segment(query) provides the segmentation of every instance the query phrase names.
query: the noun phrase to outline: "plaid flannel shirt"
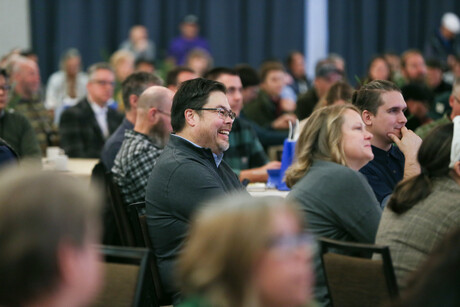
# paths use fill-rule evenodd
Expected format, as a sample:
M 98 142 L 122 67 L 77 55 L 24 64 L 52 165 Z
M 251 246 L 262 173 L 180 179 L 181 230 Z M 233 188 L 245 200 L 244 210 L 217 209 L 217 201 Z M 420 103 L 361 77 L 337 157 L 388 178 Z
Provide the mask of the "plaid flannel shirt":
M 163 150 L 155 146 L 149 138 L 145 135 L 132 130 L 127 130 L 121 147 L 115 159 L 112 170 L 114 182 L 119 185 L 125 205 L 145 200 L 145 190 L 149 176 L 152 171 L 157 159 Z

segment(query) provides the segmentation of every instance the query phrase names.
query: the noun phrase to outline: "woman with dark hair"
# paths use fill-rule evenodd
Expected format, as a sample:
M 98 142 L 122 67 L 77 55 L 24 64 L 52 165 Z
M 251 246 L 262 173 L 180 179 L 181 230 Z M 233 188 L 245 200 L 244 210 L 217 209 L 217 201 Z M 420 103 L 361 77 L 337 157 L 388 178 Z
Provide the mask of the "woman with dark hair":
M 422 169 L 422 173 L 399 183 L 396 187 L 392 196 L 383 212 L 376 239 L 376 244 L 389 245 L 398 284 L 401 288 L 405 288 L 407 284 L 407 276 L 418 268 L 435 246 L 440 242 L 447 232 L 460 225 L 460 117 L 455 117 L 454 122 L 437 128 L 430 133 L 423 142 L 418 153 L 418 160 Z
M 391 68 L 389 64 L 383 55 L 376 55 L 369 61 L 366 77 L 360 83 L 359 87 L 372 81 L 377 80 L 384 80 L 391 81 L 391 74 L 392 76 Z

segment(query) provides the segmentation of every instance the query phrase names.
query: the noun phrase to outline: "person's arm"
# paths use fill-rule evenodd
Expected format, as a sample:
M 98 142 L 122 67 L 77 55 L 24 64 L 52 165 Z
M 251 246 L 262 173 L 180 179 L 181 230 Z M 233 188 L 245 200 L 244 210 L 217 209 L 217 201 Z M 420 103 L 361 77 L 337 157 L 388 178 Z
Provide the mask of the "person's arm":
M 341 224 L 352 237 L 358 242 L 374 243 L 382 211 L 372 189 L 367 182 L 365 177 L 357 172 L 352 171 L 342 175 L 340 174 L 335 178 L 331 178 L 331 186 L 336 186 L 337 190 L 335 191 L 337 199 L 340 200 L 341 207 L 339 212 L 337 212 L 337 216 Z
M 403 180 L 414 176 L 420 174 L 421 170 L 420 166 L 417 160 L 418 151 L 423 140 L 411 130 L 407 129 L 404 125 L 401 129 L 402 136 L 400 140 L 395 134 L 389 134 L 389 136 L 398 147 L 404 155 L 405 159 L 404 171 L 404 175 Z
M 281 162 L 277 161 L 272 161 L 262 166 L 261 167 L 243 170 L 240 171 L 239 179 L 242 181 L 246 179 L 250 180 L 251 183 L 258 182 L 267 182 L 268 178 L 268 175 L 267 170 L 270 169 L 279 169 L 281 166 Z

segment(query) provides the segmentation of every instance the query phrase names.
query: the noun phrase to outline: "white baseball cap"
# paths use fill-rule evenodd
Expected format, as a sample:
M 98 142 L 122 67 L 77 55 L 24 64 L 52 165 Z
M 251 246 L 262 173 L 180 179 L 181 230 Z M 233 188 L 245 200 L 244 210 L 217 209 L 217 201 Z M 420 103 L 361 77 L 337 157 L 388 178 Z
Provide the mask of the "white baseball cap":
M 445 13 L 442 18 L 442 26 L 451 32 L 455 34 L 456 34 L 460 33 L 460 21 L 457 15 L 451 12 L 447 12 L 449 13 Z

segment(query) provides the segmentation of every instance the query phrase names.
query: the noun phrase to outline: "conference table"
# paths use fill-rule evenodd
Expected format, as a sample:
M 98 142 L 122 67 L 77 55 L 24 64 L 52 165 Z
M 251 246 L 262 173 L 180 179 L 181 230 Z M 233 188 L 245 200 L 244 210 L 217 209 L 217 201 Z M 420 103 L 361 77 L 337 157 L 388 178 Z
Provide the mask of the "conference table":
M 69 158 L 67 162 L 67 168 L 61 173 L 68 173 L 68 174 L 82 179 L 90 183 L 91 174 L 94 167 L 99 161 L 99 159 L 70 158 Z M 267 188 L 264 183 L 255 183 L 248 185 L 247 189 L 250 194 L 255 197 L 272 196 L 286 197 L 289 191 L 280 191 L 276 189 L 272 188 Z M 46 170 L 53 170 L 54 166 L 52 162 L 45 158 L 42 160 L 43 164 L 43 168 Z
M 77 177 L 86 181 L 87 181 L 89 185 L 90 180 L 92 171 L 94 167 L 99 161 L 99 159 L 95 159 L 73 158 L 69 158 L 67 161 L 67 166 L 65 170 L 59 172 L 66 173 L 70 175 Z M 54 166 L 53 162 L 48 160 L 45 157 L 42 161 L 44 170 L 54 170 Z

